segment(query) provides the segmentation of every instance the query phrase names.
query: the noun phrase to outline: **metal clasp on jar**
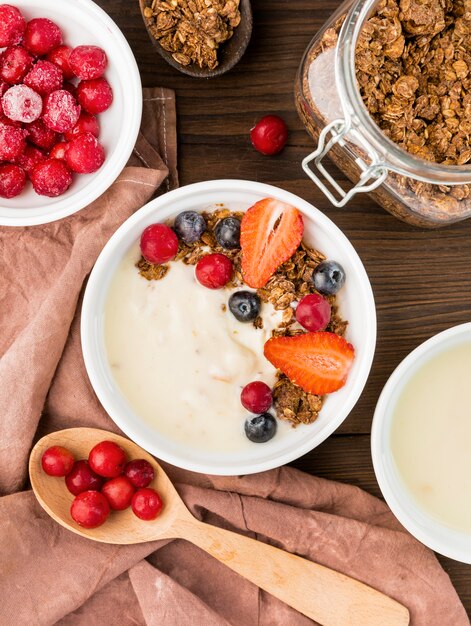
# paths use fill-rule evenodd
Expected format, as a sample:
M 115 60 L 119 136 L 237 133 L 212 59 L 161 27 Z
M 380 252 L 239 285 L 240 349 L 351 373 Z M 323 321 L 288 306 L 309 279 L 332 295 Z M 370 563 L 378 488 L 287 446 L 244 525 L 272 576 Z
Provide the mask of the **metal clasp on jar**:
M 335 207 L 344 207 L 353 196 L 359 193 L 369 192 L 375 189 L 383 183 L 387 176 L 388 170 L 362 135 L 350 123 L 343 119 L 336 119 L 327 125 L 322 131 L 319 136 L 317 149 L 305 158 L 302 162 L 303 169 Z M 345 137 L 348 133 L 353 143 L 362 148 L 371 160 L 369 165 L 358 155 L 354 160 L 361 172 L 358 183 L 347 192 L 343 190 L 322 164 L 323 159 L 336 143 L 341 147 L 346 147 Z M 309 166 L 313 162 L 315 168 L 340 196 L 338 200 L 315 171 Z M 330 132 L 331 138 L 327 141 Z

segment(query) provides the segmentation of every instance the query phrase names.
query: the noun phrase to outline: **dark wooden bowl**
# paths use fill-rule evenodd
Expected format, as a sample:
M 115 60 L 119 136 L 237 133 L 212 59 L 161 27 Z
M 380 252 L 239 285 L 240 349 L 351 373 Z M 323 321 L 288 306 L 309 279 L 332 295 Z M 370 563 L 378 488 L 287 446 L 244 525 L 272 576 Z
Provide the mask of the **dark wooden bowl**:
M 241 20 L 238 26 L 234 30 L 233 35 L 229 40 L 222 44 L 218 50 L 218 66 L 212 70 L 205 68 L 201 68 L 195 63 L 184 66 L 175 61 L 171 53 L 163 49 L 159 42 L 154 37 L 149 27 L 147 18 L 144 15 L 144 9 L 150 4 L 149 0 L 139 0 L 141 12 L 146 29 L 151 40 L 160 55 L 173 67 L 183 73 L 190 76 L 200 78 L 206 78 L 215 77 L 223 74 L 236 65 L 243 55 L 247 47 L 251 37 L 252 29 L 252 12 L 250 0 L 240 0 L 240 8 Z

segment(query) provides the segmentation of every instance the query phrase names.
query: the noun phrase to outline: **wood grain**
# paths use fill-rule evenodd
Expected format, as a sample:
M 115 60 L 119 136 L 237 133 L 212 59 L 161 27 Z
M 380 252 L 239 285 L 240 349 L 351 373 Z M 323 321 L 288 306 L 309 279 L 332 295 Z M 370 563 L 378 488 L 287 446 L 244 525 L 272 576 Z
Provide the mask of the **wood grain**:
M 362 258 L 370 277 L 375 295 L 378 315 L 378 346 L 370 379 L 359 402 L 340 430 L 342 437 L 333 437 L 319 448 L 296 462 L 296 466 L 308 472 L 356 484 L 379 496 L 369 454 L 369 434 L 374 407 L 381 389 L 390 374 L 404 356 L 428 337 L 451 326 L 471 320 L 471 219 L 440 231 L 419 230 L 402 223 L 388 214 L 366 196 L 357 196 L 345 210 L 332 208 L 301 170 L 301 159 L 313 149 L 313 144 L 297 116 L 294 105 L 293 88 L 297 70 L 304 51 L 314 34 L 340 3 L 334 0 L 253 0 L 254 26 L 251 42 L 244 56 L 235 68 L 223 76 L 205 81 L 184 76 L 167 65 L 155 51 L 143 25 L 137 0 L 97 0 L 122 29 L 136 55 L 145 87 L 159 85 L 176 89 L 177 95 L 180 181 L 184 184 L 215 178 L 242 178 L 274 184 L 300 195 L 326 212 L 351 240 Z M 248 130 L 265 113 L 279 113 L 286 121 L 290 130 L 289 144 L 281 155 L 269 158 L 259 155 L 250 146 Z M 471 567 L 443 559 L 444 564 L 471 616 Z

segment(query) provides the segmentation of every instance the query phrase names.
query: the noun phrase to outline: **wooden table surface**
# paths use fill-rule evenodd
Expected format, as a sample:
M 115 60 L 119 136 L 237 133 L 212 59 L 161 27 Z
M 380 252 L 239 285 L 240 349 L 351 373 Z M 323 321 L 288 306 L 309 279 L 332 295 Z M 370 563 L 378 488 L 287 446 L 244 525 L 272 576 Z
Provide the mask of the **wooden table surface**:
M 235 178 L 254 180 L 275 185 L 299 195 L 325 212 L 347 235 L 363 260 L 374 290 L 378 320 L 378 344 L 371 374 L 360 401 L 337 433 L 312 452 L 293 463 L 296 467 L 313 474 L 354 484 L 376 495 L 381 496 L 374 474 L 370 454 L 370 428 L 376 401 L 385 382 L 398 363 L 413 349 L 429 337 L 451 326 L 468 321 L 471 307 L 471 219 L 439 231 L 419 230 L 398 221 L 365 196 L 358 196 L 344 209 L 334 209 L 301 170 L 301 159 L 313 150 L 313 144 L 295 111 L 293 91 L 296 74 L 303 52 L 318 29 L 338 6 L 338 0 L 252 0 L 254 15 L 254 30 L 247 52 L 239 64 L 225 76 L 208 80 L 190 78 L 169 67 L 157 54 L 145 31 L 137 0 L 97 0 L 100 4 L 121 27 L 137 58 L 144 86 L 163 86 L 175 89 L 177 97 L 180 181 L 182 185 L 210 179 Z M 280 114 L 286 121 L 290 131 L 289 144 L 280 156 L 265 157 L 255 152 L 250 145 L 249 130 L 260 117 L 269 113 Z M 471 567 L 440 557 L 470 615 L 471 615 Z

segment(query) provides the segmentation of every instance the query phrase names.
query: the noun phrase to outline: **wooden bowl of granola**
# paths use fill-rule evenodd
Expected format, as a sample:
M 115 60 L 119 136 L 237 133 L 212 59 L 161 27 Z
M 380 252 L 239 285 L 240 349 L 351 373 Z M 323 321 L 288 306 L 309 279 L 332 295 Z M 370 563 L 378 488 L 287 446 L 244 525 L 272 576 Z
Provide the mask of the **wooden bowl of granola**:
M 139 0 L 141 12 L 149 37 L 160 55 L 174 68 L 187 75 L 199 78 L 207 78 L 222 75 L 236 65 L 243 55 L 248 45 L 252 31 L 252 12 L 250 0 Z

